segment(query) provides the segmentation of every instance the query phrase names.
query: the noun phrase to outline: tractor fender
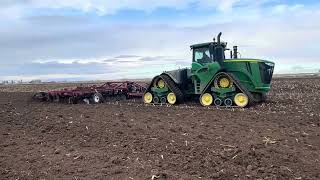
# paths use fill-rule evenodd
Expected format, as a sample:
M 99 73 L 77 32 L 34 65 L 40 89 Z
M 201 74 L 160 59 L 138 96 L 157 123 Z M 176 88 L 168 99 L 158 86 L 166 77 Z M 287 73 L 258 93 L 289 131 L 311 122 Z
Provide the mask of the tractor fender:
M 176 84 L 178 84 L 178 82 L 177 78 L 176 78 L 169 73 L 165 72 L 163 72 L 163 73 L 154 77 L 151 81 L 148 87 L 147 86 L 147 90 L 146 92 L 151 90 L 151 88 L 157 80 L 161 78 L 162 75 L 166 75 L 169 76 L 170 79 Z
M 171 74 L 166 72 L 165 72 L 160 75 L 166 75 L 170 77 L 176 84 L 180 84 L 179 83 L 178 79 Z
M 160 78 L 163 78 L 160 76 L 164 76 L 164 75 L 171 79 L 175 85 L 176 85 L 180 88 L 185 85 L 188 80 L 188 69 L 186 68 L 184 69 L 179 69 L 171 71 L 166 71 L 161 74 L 154 77 L 151 81 L 148 87 L 147 86 L 146 92 L 150 91 L 155 82 Z
M 187 82 L 188 79 L 187 74 L 188 69 L 186 68 L 184 69 L 178 69 L 176 70 L 163 72 L 161 75 L 166 75 L 170 77 L 176 84 L 181 85 L 186 82 Z
M 208 89 L 212 83 L 215 78 L 221 73 L 226 73 L 225 69 L 223 69 L 225 68 L 221 69 L 214 74 L 209 82 L 205 87 L 201 93 L 202 94 L 204 94 Z
M 152 86 L 153 86 L 154 82 L 160 78 L 160 75 L 158 75 L 154 77 L 151 81 L 145 92 L 146 92 L 150 91 Z

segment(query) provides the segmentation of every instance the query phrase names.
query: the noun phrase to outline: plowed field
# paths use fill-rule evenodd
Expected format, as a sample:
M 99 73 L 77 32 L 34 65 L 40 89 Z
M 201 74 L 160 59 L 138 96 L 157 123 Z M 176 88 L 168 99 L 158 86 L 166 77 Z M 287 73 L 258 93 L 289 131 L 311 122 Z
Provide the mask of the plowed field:
M 146 106 L 138 102 L 130 102 L 108 103 L 95 105 L 79 104 L 72 105 L 31 101 L 32 91 L 51 89 L 63 85 L 38 85 L 0 86 L 0 179 L 138 179 L 304 179 L 320 179 L 320 78 L 301 78 L 299 79 L 274 79 L 267 103 L 254 106 L 246 109 L 230 108 L 206 108 L 196 105 L 181 105 L 172 107 L 162 106 Z

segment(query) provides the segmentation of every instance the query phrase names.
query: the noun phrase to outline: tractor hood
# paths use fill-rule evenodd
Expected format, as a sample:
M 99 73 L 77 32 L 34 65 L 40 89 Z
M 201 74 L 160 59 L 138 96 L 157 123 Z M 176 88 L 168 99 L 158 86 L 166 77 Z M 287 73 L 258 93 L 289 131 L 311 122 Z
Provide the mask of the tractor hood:
M 266 88 L 266 90 L 269 90 L 274 70 L 275 63 L 271 61 L 258 59 L 249 59 L 243 58 L 241 59 L 228 59 L 224 61 L 224 65 L 226 66 L 227 70 L 240 73 L 240 71 L 248 76 L 256 77 L 255 79 L 251 79 L 252 82 L 255 82 L 257 87 Z M 238 76 L 240 76 L 239 73 Z
M 260 62 L 265 63 L 271 66 L 273 65 L 273 67 L 275 63 L 271 61 L 267 60 L 257 59 L 253 59 L 243 58 L 241 59 L 227 59 L 223 62 L 254 62 L 252 63 L 256 62 L 256 63 Z

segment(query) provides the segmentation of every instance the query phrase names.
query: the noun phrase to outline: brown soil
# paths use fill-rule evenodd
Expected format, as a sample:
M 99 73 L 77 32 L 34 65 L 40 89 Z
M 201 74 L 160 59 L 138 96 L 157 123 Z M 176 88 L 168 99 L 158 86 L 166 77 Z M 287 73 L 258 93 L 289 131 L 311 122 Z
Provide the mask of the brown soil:
M 73 105 L 35 102 L 31 100 L 32 93 L 22 92 L 6 92 L 8 87 L 0 86 L 0 140 L 0 179 L 179 179 L 320 179 L 320 79 L 274 79 L 268 102 L 246 109 L 204 108 L 199 106 L 183 105 L 173 107 L 161 106 L 146 106 L 140 103 L 123 102 L 94 105 L 79 104 Z M 33 89 L 37 90 L 44 87 L 38 85 Z M 14 91 L 14 87 L 10 87 L 8 91 Z

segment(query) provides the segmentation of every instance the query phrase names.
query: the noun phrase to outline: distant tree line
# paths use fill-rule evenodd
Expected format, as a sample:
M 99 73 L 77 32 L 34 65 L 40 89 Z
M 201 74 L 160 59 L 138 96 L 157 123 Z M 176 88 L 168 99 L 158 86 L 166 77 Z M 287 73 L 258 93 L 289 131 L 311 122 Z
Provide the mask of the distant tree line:
M 42 83 L 42 81 L 37 79 L 36 80 L 32 80 L 29 82 L 23 82 L 23 80 L 3 80 L 1 84 L 5 85 L 10 84 L 21 84 L 25 83 L 36 84 Z

